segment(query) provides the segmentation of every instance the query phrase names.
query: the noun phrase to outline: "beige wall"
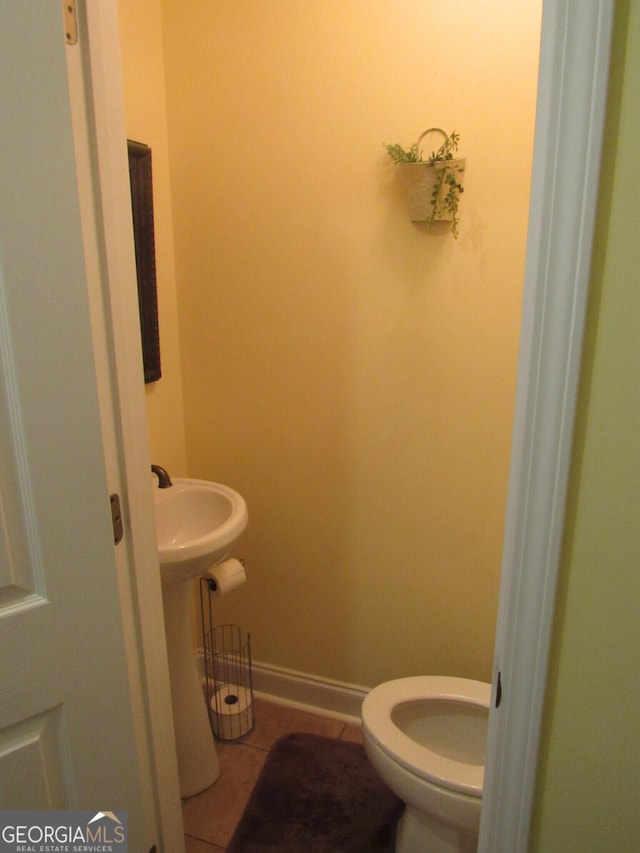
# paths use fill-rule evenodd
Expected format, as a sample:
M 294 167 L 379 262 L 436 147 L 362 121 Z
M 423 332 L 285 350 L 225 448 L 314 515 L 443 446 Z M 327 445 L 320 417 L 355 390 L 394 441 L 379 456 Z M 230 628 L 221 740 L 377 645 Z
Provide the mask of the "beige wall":
M 182 335 L 199 337 L 185 358 L 191 474 L 227 480 L 247 493 L 252 516 L 244 553 L 249 557 L 250 583 L 218 610 L 251 630 L 258 658 L 363 683 L 412 671 L 458 671 L 488 677 L 500 534 L 482 558 L 476 534 L 488 512 L 476 495 L 493 454 L 504 460 L 490 482 L 504 481 L 511 400 L 495 401 L 512 395 L 516 304 L 519 299 L 535 63 L 536 10 L 518 26 L 509 3 L 484 21 L 463 18 L 446 58 L 435 58 L 444 28 L 416 14 L 414 48 L 397 49 L 413 28 L 403 16 L 383 20 L 378 3 L 360 30 L 388 29 L 388 47 L 370 40 L 353 54 L 352 73 L 336 82 L 338 45 L 356 36 L 348 29 L 333 40 L 328 15 L 313 31 L 328 44 L 324 80 L 277 42 L 279 25 L 290 35 L 296 15 L 260 20 L 261 4 L 224 6 L 209 4 L 216 18 L 201 35 L 183 31 L 169 3 L 165 9 L 177 41 L 168 51 L 171 113 L 183 118 L 172 122 L 176 211 L 199 205 L 178 230 L 180 288 L 188 314 Z M 635 797 L 639 702 L 633 668 L 640 655 L 638 600 L 638 382 L 638 197 L 623 192 L 634 165 L 633 140 L 640 136 L 638 105 L 631 97 L 640 77 L 640 18 L 632 3 L 618 2 L 613 77 L 606 150 L 614 151 L 620 138 L 613 205 L 603 195 L 569 506 L 531 850 L 546 851 L 633 849 L 640 833 Z M 432 122 L 459 129 L 469 162 L 460 241 L 428 236 L 405 220 L 399 196 L 381 156 L 381 141 L 409 141 Z M 120 0 L 130 134 L 143 138 L 164 117 L 158 0 Z M 465 445 L 444 442 L 455 413 L 442 404 L 458 390 L 459 406 L 487 393 L 485 385 L 470 393 L 470 374 L 476 358 L 478 379 L 493 378 L 495 392 L 483 413 L 501 429 L 492 436 L 474 408 Z M 505 139 L 506 156 L 520 159 L 489 192 L 502 161 L 486 154 Z M 454 502 L 464 492 L 476 506 L 477 526 L 467 527 Z M 150 407 L 152 446 L 159 447 L 166 420 Z M 467 591 L 461 566 L 465 548 L 477 568 Z M 496 52 L 468 70 L 474 54 L 468 43 Z M 161 265 L 161 301 L 172 293 L 173 279 Z M 374 519 L 385 519 L 390 541 L 370 530 Z M 428 82 L 452 78 L 442 99 Z M 409 491 L 417 499 L 421 516 L 407 513 Z M 178 345 L 163 328 L 163 354 Z M 613 163 L 605 160 L 604 187 L 614 178 Z M 294 189 L 312 202 L 304 211 L 293 196 Z M 526 122 L 515 102 L 526 92 Z M 467 468 L 455 461 L 463 451 L 474 460 Z M 189 278 L 191 265 L 202 271 L 202 282 Z M 502 383 L 498 366 L 502 357 L 509 367 Z M 464 634 L 464 619 L 471 621 L 472 645 Z M 503 524 L 498 499 L 493 528 Z M 168 221 L 166 183 L 160 203 Z M 347 18 L 354 5 L 342 3 L 339 12 Z M 165 404 L 181 408 L 179 392 Z M 462 605 L 464 618 L 446 617 Z M 178 427 L 174 448 L 184 453 Z M 148 87 L 139 75 L 154 70 Z M 418 550 L 435 555 L 431 567 Z M 311 52 L 315 70 L 324 58 Z
M 170 190 L 162 35 L 162 18 L 160 0 L 119 0 L 120 34 L 125 95 L 127 134 L 129 138 L 149 145 L 152 149 L 155 234 L 162 377 L 160 381 L 146 385 L 146 395 L 151 461 L 166 467 L 173 475 L 184 475 L 186 471 L 186 456 L 176 295 L 176 287 Z
M 638 757 L 640 753 L 640 691 L 638 687 L 640 574 L 640 526 L 637 519 L 640 506 L 640 295 L 638 288 L 640 204 L 637 193 L 629 193 L 629 177 L 637 170 L 637 140 L 640 134 L 640 106 L 636 92 L 640 83 L 640 9 L 636 3 L 617 3 L 617 8 L 605 150 L 607 154 L 602 172 L 600 212 L 576 437 L 568 519 L 561 573 L 534 827 L 531 849 L 545 853 L 636 850 L 640 836 L 640 812 L 638 808 Z
M 250 575 L 246 587 L 218 605 L 218 619 L 235 620 L 252 633 L 255 659 L 364 686 L 395 676 L 426 672 L 490 678 L 511 432 L 534 113 L 540 2 L 487 4 L 328 0 L 224 3 L 194 0 L 188 6 L 163 1 L 166 84 L 188 465 L 190 475 L 227 482 L 245 495 L 251 516 L 242 549 Z M 411 143 L 432 124 L 459 131 L 467 166 L 459 239 L 409 223 L 394 167 L 386 161 L 382 142 Z

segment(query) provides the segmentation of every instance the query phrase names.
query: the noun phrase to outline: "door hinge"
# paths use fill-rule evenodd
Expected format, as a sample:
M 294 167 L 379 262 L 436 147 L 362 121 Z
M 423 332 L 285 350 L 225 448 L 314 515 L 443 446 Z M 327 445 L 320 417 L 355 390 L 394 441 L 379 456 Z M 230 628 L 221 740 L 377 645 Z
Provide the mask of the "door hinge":
M 65 40 L 67 45 L 75 45 L 78 41 L 78 31 L 76 9 L 76 4 L 75 0 L 62 0 L 64 25 L 65 31 Z
M 123 537 L 123 522 L 119 495 L 116 493 L 110 495 L 111 513 L 114 537 L 114 544 L 117 546 Z

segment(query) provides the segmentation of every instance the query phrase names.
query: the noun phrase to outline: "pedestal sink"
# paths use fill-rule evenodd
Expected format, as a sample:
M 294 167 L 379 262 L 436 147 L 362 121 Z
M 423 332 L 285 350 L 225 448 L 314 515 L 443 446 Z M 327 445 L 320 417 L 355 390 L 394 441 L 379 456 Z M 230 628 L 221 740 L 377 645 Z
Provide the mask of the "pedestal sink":
M 219 776 L 219 764 L 193 649 L 193 629 L 195 615 L 193 579 L 205 574 L 208 568 L 225 558 L 246 526 L 249 515 L 244 499 L 232 489 L 220 484 L 201 480 L 174 478 L 171 487 L 154 490 L 154 498 L 169 667 L 181 797 L 192 796 L 213 784 Z

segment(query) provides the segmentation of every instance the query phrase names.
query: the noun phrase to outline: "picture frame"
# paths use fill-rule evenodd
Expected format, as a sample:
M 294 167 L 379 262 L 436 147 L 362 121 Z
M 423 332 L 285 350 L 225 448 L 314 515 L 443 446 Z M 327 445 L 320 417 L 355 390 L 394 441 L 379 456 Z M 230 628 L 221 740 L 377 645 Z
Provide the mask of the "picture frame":
M 145 384 L 161 379 L 161 368 L 155 250 L 151 147 L 132 140 L 127 140 L 131 194 L 133 228 L 135 249 L 139 309 Z

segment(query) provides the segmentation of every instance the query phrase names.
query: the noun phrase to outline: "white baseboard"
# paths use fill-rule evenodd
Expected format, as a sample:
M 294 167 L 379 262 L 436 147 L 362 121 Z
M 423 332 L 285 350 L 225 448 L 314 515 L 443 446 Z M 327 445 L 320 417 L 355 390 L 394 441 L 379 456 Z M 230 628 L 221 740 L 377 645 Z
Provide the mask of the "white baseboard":
M 366 688 L 329 680 L 321 677 L 253 661 L 252 666 L 253 687 L 256 695 L 277 703 L 296 707 L 351 722 L 359 723 L 362 702 L 368 691 Z
M 255 695 L 278 704 L 295 707 L 315 713 L 359 724 L 362 703 L 369 689 L 331 680 L 321 677 L 263 663 L 252 661 L 252 682 Z M 201 678 L 204 676 L 204 652 L 201 647 L 194 652 Z

